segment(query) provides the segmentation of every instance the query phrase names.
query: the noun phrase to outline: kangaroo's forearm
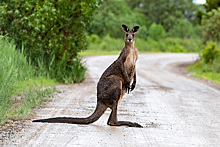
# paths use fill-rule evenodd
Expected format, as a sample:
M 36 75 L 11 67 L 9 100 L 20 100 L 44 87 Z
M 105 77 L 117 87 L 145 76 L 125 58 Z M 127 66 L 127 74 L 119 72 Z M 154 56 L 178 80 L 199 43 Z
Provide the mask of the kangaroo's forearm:
M 136 84 L 136 69 L 134 75 L 133 79 L 133 83 Z
M 122 62 L 120 62 L 121 66 L 120 64 L 120 68 L 124 77 L 126 78 L 126 82 L 130 82 L 127 72 L 124 66 L 124 63 Z

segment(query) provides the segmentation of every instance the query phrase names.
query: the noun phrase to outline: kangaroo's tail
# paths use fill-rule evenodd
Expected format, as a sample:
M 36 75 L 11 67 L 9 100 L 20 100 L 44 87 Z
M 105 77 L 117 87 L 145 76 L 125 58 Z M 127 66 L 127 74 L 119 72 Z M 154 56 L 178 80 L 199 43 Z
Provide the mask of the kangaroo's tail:
M 107 108 L 107 106 L 100 102 L 98 102 L 95 110 L 89 117 L 84 118 L 80 118 L 64 117 L 60 117 L 52 118 L 44 119 L 34 120 L 31 122 L 39 122 L 56 123 L 62 123 L 79 124 L 89 124 L 94 122 L 98 120 L 106 110 Z

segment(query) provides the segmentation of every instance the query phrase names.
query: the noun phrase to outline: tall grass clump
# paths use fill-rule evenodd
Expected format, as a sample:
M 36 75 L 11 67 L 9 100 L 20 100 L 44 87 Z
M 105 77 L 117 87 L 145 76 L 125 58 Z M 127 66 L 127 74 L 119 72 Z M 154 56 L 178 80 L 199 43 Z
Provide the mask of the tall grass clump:
M 19 81 L 27 80 L 33 77 L 34 75 L 34 69 L 30 66 L 28 65 L 26 57 L 21 53 L 15 51 L 15 46 L 11 44 L 9 44 L 6 40 L 1 37 L 0 40 L 0 56 L 1 54 L 0 63 L 0 112 L 0 118 L 2 118 L 6 110 L 11 107 L 12 101 L 12 95 L 16 88 L 18 87 Z
M 59 61 L 51 60 L 51 62 L 47 69 L 46 70 L 50 77 L 64 83 L 75 83 L 83 81 L 85 78 L 85 76 L 86 68 L 82 62 L 80 57 L 76 57 L 67 61 L 66 59 L 66 55 L 63 55 L 62 59 Z M 56 55 L 52 56 L 55 57 L 55 56 Z M 65 63 L 67 62 L 68 64 Z
M 10 118 L 14 118 L 19 115 L 20 117 L 24 114 L 31 111 L 32 105 L 36 106 L 42 104 L 43 97 L 38 94 L 41 90 L 40 89 L 41 86 L 52 85 L 56 82 L 53 81 L 41 76 L 44 74 L 36 70 L 31 64 L 30 59 L 29 61 L 23 52 L 15 49 L 15 45 L 8 42 L 6 38 L 0 37 L 0 56 L 1 54 L 0 63 L 0 124 L 6 122 Z M 19 101 L 16 100 L 19 94 Z M 32 101 L 29 100 L 32 95 Z M 28 111 L 22 112 L 23 109 Z M 41 70 L 43 71 L 43 66 Z M 39 100 L 35 99 L 38 98 Z M 18 113 L 15 112 L 20 112 Z

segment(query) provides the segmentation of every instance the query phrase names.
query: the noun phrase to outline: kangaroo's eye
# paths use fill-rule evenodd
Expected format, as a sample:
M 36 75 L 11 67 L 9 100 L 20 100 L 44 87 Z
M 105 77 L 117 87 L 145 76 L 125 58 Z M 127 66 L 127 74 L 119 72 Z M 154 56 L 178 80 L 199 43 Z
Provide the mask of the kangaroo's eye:
M 128 37 L 128 34 L 126 34 L 126 37 Z
M 131 35 L 134 37 L 134 34 Z

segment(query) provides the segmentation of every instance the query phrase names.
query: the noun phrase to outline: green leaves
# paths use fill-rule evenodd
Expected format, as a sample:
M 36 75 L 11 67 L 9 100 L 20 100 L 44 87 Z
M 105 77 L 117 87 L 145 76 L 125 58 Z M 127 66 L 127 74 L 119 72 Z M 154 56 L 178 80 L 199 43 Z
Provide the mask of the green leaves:
M 155 40 L 157 41 L 161 39 L 164 39 L 166 36 L 166 32 L 162 25 L 154 23 L 149 27 L 149 37 L 150 37 Z
M 214 9 L 211 11 L 206 14 L 208 15 L 204 15 L 202 21 L 202 29 L 204 42 L 206 42 L 210 40 L 213 40 L 219 42 L 220 40 L 220 20 L 219 22 L 220 18 L 220 8 L 216 9 L 218 10 Z
M 144 0 L 125 0 L 127 1 L 129 6 L 133 8 L 133 10 L 135 10 L 137 11 L 145 14 L 147 20 L 153 23 L 160 24 L 162 25 L 167 32 L 170 30 L 178 18 L 179 19 L 186 19 L 191 22 L 193 22 L 195 18 L 195 12 L 197 11 L 197 7 L 196 4 L 194 4 L 192 0 Z
M 218 48 L 216 43 L 210 42 L 203 51 L 202 54 L 202 58 L 206 64 L 211 63 L 219 56 L 220 56 L 220 49 Z
M 19 50 L 23 46 L 27 55 L 31 58 L 33 64 L 38 65 L 38 60 L 43 58 L 45 66 L 49 65 L 54 55 L 55 57 L 54 64 L 62 60 L 63 66 L 66 67 L 75 64 L 72 59 L 77 58 L 77 52 L 81 51 L 86 49 L 87 45 L 86 40 L 86 30 L 87 26 L 91 21 L 93 17 L 94 11 L 98 6 L 98 1 L 96 0 L 52 0 L 28 0 L 11 0 L 6 2 L 0 2 L 0 11 L 1 9 L 0 18 L 0 30 L 3 34 L 7 34 L 8 37 L 16 43 L 16 46 Z M 65 62 L 63 60 L 64 55 L 65 57 Z M 67 71 L 68 72 L 72 72 L 71 70 Z
M 198 34 L 198 29 L 199 29 L 197 25 L 197 27 L 195 26 L 187 20 L 185 19 L 178 19 L 172 27 L 168 33 L 168 36 L 174 37 L 185 38 L 195 38 Z
M 106 0 L 108 1 L 103 1 L 100 8 L 98 12 L 91 24 L 91 28 L 88 30 L 90 34 L 97 34 L 101 37 L 103 38 L 105 36 L 109 34 L 112 37 L 116 38 L 120 38 L 124 36 L 124 32 L 122 31 L 121 26 L 122 24 L 126 24 L 130 28 L 136 25 L 139 25 L 142 30 L 143 28 L 143 31 L 138 31 L 137 36 L 140 32 L 143 33 L 141 36 L 146 37 L 147 33 L 146 30 L 146 24 L 150 24 L 149 23 L 144 15 L 138 12 L 134 11 L 132 11 L 130 7 L 128 5 L 125 0 L 116 1 L 114 0 Z

